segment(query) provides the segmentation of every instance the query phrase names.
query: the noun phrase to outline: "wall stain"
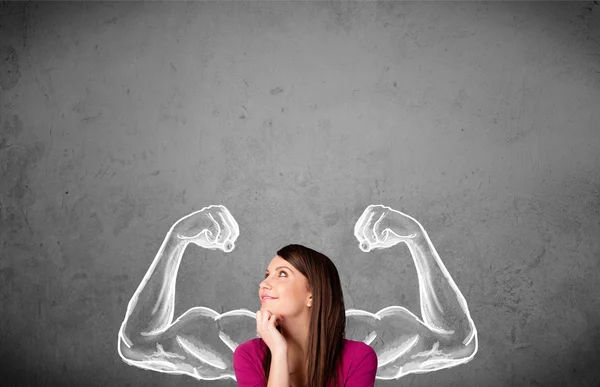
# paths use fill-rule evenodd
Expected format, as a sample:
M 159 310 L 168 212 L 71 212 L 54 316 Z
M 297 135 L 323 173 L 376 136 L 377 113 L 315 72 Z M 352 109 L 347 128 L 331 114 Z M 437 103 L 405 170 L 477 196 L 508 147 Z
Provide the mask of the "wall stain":
M 358 20 L 360 16 L 360 12 L 364 5 L 356 2 L 332 2 L 328 4 L 330 14 L 335 26 L 347 32 L 348 32 L 353 28 L 360 24 Z
M 28 207 L 35 202 L 35 193 L 31 190 L 29 176 L 31 171 L 45 154 L 45 146 L 43 142 L 35 140 L 23 144 L 17 141 L 23 132 L 23 124 L 18 116 L 13 115 L 10 120 L 5 121 L 0 136 L 0 185 L 2 189 L 2 207 L 0 211 L 0 229 L 3 235 L 8 237 L 11 242 L 19 244 L 22 242 L 28 245 L 31 243 L 30 239 L 33 231 L 28 219 Z M 18 239 L 17 234 L 23 238 Z
M 0 151 L 13 145 L 23 132 L 23 124 L 19 117 L 14 114 L 11 118 L 6 120 L 2 126 L 0 133 Z
M 336 225 L 338 222 L 340 218 L 340 216 L 339 212 L 333 212 L 333 213 L 325 215 L 324 219 L 324 223 L 326 227 L 330 228 Z
M 4 91 L 8 90 L 14 87 L 18 82 L 21 76 L 18 60 L 18 56 L 16 51 L 14 47 L 8 46 L 0 46 L 0 60 L 2 64 L 2 71 L 0 71 L 0 88 Z

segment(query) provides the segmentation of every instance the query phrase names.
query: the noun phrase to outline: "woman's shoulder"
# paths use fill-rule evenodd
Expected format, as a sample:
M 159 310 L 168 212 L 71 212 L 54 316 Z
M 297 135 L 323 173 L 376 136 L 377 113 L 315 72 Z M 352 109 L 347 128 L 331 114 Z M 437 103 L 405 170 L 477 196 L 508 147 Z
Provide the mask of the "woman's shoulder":
M 262 339 L 263 338 L 255 338 L 246 341 L 242 343 L 237 346 L 234 352 L 239 350 L 243 351 L 249 355 L 254 356 L 264 356 L 265 350 L 266 345 Z
M 352 363 L 359 362 L 367 358 L 372 359 L 377 357 L 375 350 L 369 345 L 361 341 L 357 341 L 344 339 L 344 347 L 342 353 L 342 358 L 347 359 Z
M 240 386 L 258 385 L 264 382 L 264 373 L 262 363 L 264 356 L 260 351 L 261 343 L 265 343 L 259 338 L 255 338 L 242 343 L 235 348 L 233 356 L 233 367 L 235 371 L 236 377 Z M 244 382 L 239 381 L 244 379 Z
M 344 352 L 346 351 L 354 353 L 358 352 L 367 354 L 372 352 L 374 353 L 375 352 L 373 348 L 369 345 L 361 341 L 357 341 L 346 339 L 344 337 Z
M 372 386 L 377 373 L 378 363 L 377 355 L 374 349 L 369 345 L 364 342 L 344 339 L 343 361 L 344 365 L 343 371 L 343 380 L 347 381 L 351 379 L 358 385 L 368 385 Z

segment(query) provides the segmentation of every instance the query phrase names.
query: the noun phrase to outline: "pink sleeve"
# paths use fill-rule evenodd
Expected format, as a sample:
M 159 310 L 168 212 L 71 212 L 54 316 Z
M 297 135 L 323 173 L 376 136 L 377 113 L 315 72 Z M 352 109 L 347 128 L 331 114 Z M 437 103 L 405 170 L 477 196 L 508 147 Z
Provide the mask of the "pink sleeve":
M 365 343 L 363 347 L 360 351 L 356 353 L 355 358 L 356 364 L 353 368 L 352 372 L 349 375 L 345 387 L 374 387 L 378 364 L 378 359 L 374 350 Z
M 235 350 L 233 356 L 233 365 L 238 387 L 264 387 L 265 385 L 262 369 L 258 369 L 258 364 L 257 359 L 255 359 L 251 356 L 239 345 Z

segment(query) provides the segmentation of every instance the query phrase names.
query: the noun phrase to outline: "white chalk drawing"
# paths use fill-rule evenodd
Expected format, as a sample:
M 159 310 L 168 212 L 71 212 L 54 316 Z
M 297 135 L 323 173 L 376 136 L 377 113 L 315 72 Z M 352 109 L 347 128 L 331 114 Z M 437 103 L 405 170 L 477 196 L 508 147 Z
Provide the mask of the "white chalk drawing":
M 255 312 L 245 309 L 238 309 L 221 314 L 207 307 L 193 307 L 173 321 L 176 280 L 181 259 L 187 246 L 191 243 L 206 249 L 231 252 L 239 235 L 238 223 L 224 205 L 211 205 L 181 218 L 169 230 L 156 256 L 129 303 L 118 336 L 118 352 L 125 363 L 144 369 L 173 374 L 185 374 L 200 380 L 212 380 L 230 378 L 236 380 L 232 362 L 233 352 L 239 344 L 256 337 Z M 378 355 L 377 379 L 385 380 L 396 379 L 408 374 L 429 372 L 463 364 L 471 360 L 478 351 L 477 332 L 469 312 L 467 303 L 445 267 L 425 230 L 416 219 L 384 205 L 369 205 L 354 225 L 354 234 L 363 252 L 389 248 L 400 243 L 407 244 L 414 261 L 418 277 L 422 319 L 401 306 L 389 306 L 375 313 L 354 309 L 346 310 L 346 339 L 367 342 Z

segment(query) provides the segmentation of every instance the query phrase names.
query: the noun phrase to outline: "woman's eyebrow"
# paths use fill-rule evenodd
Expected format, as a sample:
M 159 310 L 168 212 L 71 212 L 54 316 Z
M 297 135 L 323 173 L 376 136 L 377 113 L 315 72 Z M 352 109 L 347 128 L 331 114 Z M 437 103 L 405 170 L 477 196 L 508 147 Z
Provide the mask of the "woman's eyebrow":
M 282 269 L 280 268 L 285 268 L 291 271 L 292 271 L 289 267 L 285 266 L 278 266 L 280 267 L 276 267 L 275 270 Z M 270 271 L 268 269 L 267 268 L 266 272 Z

